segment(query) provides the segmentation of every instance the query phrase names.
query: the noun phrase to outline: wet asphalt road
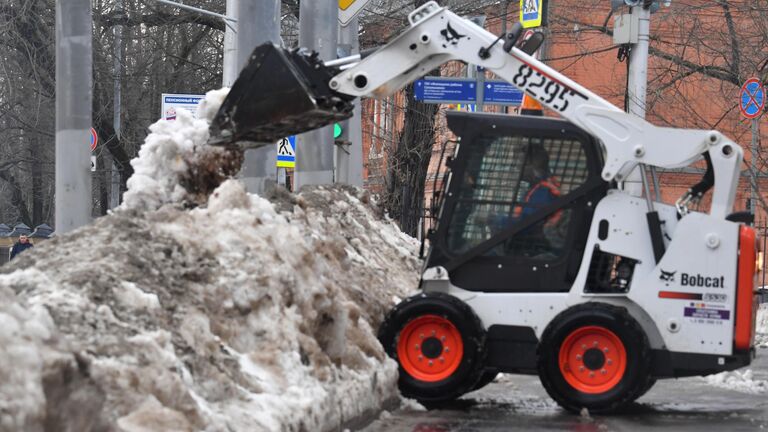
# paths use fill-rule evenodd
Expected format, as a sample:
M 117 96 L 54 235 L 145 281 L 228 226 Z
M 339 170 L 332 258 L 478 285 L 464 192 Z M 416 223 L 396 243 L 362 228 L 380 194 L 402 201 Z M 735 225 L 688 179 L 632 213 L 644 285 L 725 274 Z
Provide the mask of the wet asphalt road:
M 660 381 L 623 414 L 585 417 L 571 414 L 561 409 L 548 396 L 536 376 L 503 375 L 501 379 L 476 392 L 468 394 L 449 409 L 426 411 L 405 408 L 383 415 L 363 431 L 368 432 L 463 432 L 486 431 L 567 431 L 589 432 L 616 431 L 753 431 L 768 430 L 768 393 L 752 394 L 716 387 L 699 378 L 690 378 Z M 753 380 L 768 380 L 768 349 L 759 349 L 757 357 L 750 366 L 754 373 Z

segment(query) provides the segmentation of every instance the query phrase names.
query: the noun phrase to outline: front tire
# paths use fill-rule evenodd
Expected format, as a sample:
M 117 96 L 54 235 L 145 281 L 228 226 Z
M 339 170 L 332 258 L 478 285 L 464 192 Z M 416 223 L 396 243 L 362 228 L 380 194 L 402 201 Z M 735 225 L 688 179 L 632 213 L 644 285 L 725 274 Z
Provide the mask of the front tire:
M 637 399 L 648 387 L 651 359 L 647 337 L 637 322 L 622 308 L 600 303 L 586 303 L 569 309 L 557 316 L 543 333 L 538 352 L 538 371 L 541 382 L 552 398 L 565 409 L 577 413 L 584 407 L 593 413 L 602 413 L 616 411 Z
M 400 375 L 398 384 L 402 395 L 433 406 L 439 403 L 452 400 L 472 390 L 482 375 L 485 352 L 485 331 L 478 317 L 467 304 L 452 296 L 440 293 L 423 293 L 404 300 L 387 315 L 379 331 L 379 339 L 388 355 L 398 362 Z

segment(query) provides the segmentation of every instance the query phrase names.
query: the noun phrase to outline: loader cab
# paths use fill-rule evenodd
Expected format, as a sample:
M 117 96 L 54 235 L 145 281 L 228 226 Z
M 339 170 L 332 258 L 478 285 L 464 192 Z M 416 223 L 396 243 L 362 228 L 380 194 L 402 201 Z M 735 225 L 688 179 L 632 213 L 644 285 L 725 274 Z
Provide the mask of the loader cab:
M 430 239 L 432 247 L 427 258 L 427 267 L 441 266 L 447 269 L 453 284 L 466 290 L 501 292 L 557 292 L 569 290 L 578 272 L 596 204 L 606 193 L 608 186 L 601 178 L 602 158 L 598 145 L 591 136 L 572 124 L 561 120 L 538 117 L 448 112 L 448 127 L 460 138 L 458 150 L 450 163 L 451 174 L 443 192 L 444 200 L 437 226 Z

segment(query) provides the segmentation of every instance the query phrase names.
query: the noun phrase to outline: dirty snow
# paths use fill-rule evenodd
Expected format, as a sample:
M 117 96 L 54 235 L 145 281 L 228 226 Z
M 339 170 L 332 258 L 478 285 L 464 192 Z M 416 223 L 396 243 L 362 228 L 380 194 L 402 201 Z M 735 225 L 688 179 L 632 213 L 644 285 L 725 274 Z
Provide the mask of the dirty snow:
M 182 431 L 333 431 L 365 415 L 375 416 L 386 404 L 397 403 L 397 367 L 375 339 L 375 332 L 394 297 L 403 298 L 418 285 L 417 243 L 379 215 L 364 191 L 349 187 L 315 187 L 294 195 L 278 190 L 268 199 L 246 193 L 240 182 L 231 179 L 215 187 L 205 201 L 200 188 L 189 189 L 185 177 L 199 155 L 206 152 L 208 110 L 214 112 L 223 92 L 213 94 L 199 121 L 180 114 L 175 123 L 158 121 L 136 161 L 125 204 L 110 216 L 100 218 L 92 225 L 49 241 L 0 269 L 0 401 L 0 431 L 41 431 L 54 424 L 59 430 Z
M 752 369 L 742 369 L 744 370 L 729 371 L 707 376 L 703 378 L 708 384 L 745 393 L 756 394 L 760 394 L 768 392 L 768 381 L 754 378 Z M 755 346 L 760 348 L 764 348 L 768 347 L 768 304 L 761 304 L 757 312 Z
M 761 304 L 759 310 L 758 308 L 756 323 L 756 331 L 755 346 L 762 348 L 768 348 L 768 304 Z
M 760 394 L 768 392 L 768 381 L 758 379 L 754 379 L 752 369 L 739 370 L 724 372 L 718 374 L 707 376 L 703 378 L 709 384 L 717 387 L 724 388 L 745 393 L 756 394 Z
M 225 179 L 238 171 L 242 160 L 242 154 L 237 152 L 207 145 L 209 137 L 209 124 L 230 89 L 225 88 L 208 92 L 199 105 L 198 114 L 199 118 L 195 118 L 189 111 L 179 110 L 175 121 L 160 120 L 149 127 L 150 133 L 139 151 L 139 156 L 130 162 L 135 172 L 127 182 L 127 189 L 121 209 L 154 210 L 166 204 L 179 203 L 204 204 L 211 191 Z

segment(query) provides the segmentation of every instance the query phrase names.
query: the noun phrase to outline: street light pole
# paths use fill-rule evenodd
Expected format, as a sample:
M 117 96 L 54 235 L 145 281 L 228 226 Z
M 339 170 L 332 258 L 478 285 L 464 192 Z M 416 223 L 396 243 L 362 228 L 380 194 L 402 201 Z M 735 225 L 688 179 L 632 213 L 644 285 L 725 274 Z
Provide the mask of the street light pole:
M 296 140 L 297 148 L 296 167 L 294 183 L 297 190 L 303 185 L 312 184 L 330 184 L 334 182 L 334 154 L 333 125 L 299 135 Z M 319 53 L 320 59 L 327 61 L 337 58 L 338 1 L 316 1 L 304 1 L 300 2 L 299 46 L 311 49 Z
M 362 139 L 361 116 L 361 101 L 358 97 L 354 102 L 353 118 L 342 122 L 342 133 L 340 140 L 350 145 L 336 146 L 335 150 L 336 158 L 336 182 L 354 185 L 359 187 L 363 187 L 362 166 Z M 359 53 L 359 38 L 358 33 L 359 29 L 358 18 L 354 17 L 349 22 L 347 26 L 339 26 L 338 46 L 339 56 L 345 57 Z
M 223 87 L 231 87 L 238 75 L 239 71 L 237 67 L 237 62 L 236 29 L 238 13 L 237 4 L 237 0 L 226 0 L 226 15 L 236 21 L 232 25 L 226 26 L 225 30 L 223 52 L 222 79 L 222 83 Z
M 267 42 L 280 44 L 280 0 L 236 0 L 236 6 L 238 23 L 236 38 L 236 47 L 237 75 L 247 65 L 254 47 Z M 269 143 L 262 147 L 245 151 L 243 166 L 239 176 L 245 185 L 248 192 L 262 194 L 277 183 L 277 169 L 276 165 L 277 155 L 276 143 Z
M 628 85 L 628 112 L 642 118 L 646 117 L 646 103 L 650 23 L 651 10 L 641 5 L 632 7 L 631 11 L 633 15 L 637 14 L 638 32 L 638 41 L 632 45 L 629 58 Z M 645 174 L 644 166 L 640 165 L 630 173 L 624 183 L 624 190 L 628 193 L 635 196 L 641 196 L 643 192 L 643 178 Z
M 89 140 L 92 120 L 92 23 L 90 0 L 57 0 L 56 5 L 56 87 L 55 186 L 55 226 L 57 233 L 65 233 L 86 225 L 91 222 L 92 201 Z
M 115 137 L 119 142 L 121 135 L 121 89 L 122 67 L 122 54 L 123 26 L 119 24 L 113 28 L 114 44 L 114 49 L 113 72 L 114 76 L 113 89 L 114 98 L 113 105 L 113 126 L 115 133 Z M 111 156 L 108 159 L 111 165 L 109 204 L 110 209 L 117 207 L 120 202 L 120 175 L 117 164 Z M 123 0 L 116 0 L 115 5 L 115 11 L 119 16 L 123 16 L 124 12 Z

